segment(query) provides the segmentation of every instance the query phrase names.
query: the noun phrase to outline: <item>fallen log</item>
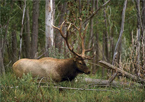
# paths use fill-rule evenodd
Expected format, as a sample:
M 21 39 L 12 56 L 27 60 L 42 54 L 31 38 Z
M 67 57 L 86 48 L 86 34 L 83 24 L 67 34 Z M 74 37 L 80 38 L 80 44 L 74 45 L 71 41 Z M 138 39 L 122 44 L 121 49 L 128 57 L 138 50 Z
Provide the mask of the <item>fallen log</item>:
M 116 70 L 116 72 L 119 72 L 124 76 L 132 80 L 142 84 L 145 84 L 145 80 L 136 76 L 129 73 L 121 69 L 116 67 L 116 66 L 111 65 L 111 64 L 104 61 L 99 61 L 99 65 L 100 65 L 105 68 Z
M 135 82 L 126 82 L 114 81 L 109 85 L 108 82 L 110 80 L 96 79 L 89 78 L 85 78 L 84 77 L 83 82 L 89 83 L 91 85 L 100 86 L 104 86 L 104 87 L 108 86 L 106 87 L 110 86 L 111 85 L 113 87 L 121 87 L 119 86 L 128 87 L 141 87 L 139 88 L 145 87 L 143 85 Z

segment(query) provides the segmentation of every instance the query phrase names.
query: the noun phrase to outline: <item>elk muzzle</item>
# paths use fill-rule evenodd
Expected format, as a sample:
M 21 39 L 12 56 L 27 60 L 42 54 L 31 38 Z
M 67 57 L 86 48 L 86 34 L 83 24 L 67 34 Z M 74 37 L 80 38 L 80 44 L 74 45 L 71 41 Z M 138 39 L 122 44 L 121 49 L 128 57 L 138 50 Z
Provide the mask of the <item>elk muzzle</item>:
M 88 70 L 83 73 L 87 74 L 90 74 L 90 70 Z

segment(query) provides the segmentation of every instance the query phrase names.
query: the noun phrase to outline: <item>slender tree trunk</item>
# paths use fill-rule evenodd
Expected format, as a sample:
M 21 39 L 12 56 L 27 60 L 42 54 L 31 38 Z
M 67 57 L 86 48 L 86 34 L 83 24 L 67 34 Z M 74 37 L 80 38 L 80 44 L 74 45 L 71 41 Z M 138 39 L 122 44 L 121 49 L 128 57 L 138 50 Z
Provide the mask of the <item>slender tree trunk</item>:
M 20 43 L 19 56 L 19 60 L 21 58 L 22 48 L 22 40 L 23 30 L 24 20 L 26 7 L 26 0 L 24 0 L 24 2 L 23 13 L 21 25 L 20 38 Z
M 108 38 L 107 25 L 106 11 L 105 7 L 103 13 L 104 11 L 104 22 L 105 28 L 103 32 L 103 49 L 102 54 L 103 52 L 102 57 L 103 55 L 103 60 L 109 61 L 108 60 Z M 104 77 L 104 73 L 105 69 L 103 67 L 102 69 L 102 77 Z M 104 3 L 106 2 L 103 0 L 103 4 Z
M 0 47 L 0 75 L 5 74 L 5 70 L 3 62 L 2 49 Z
M 3 52 L 2 54 L 3 50 L 3 41 L 2 30 L 1 28 L 0 35 L 0 75 L 5 74 L 5 70 L 3 60 Z
M 37 52 L 38 43 L 37 45 L 38 41 L 38 25 L 39 11 L 39 0 L 34 0 L 33 3 L 33 17 L 32 30 L 31 44 L 31 58 L 35 58 L 37 56 L 35 56 Z
M 141 52 L 140 53 L 141 45 L 140 43 L 141 39 L 141 32 L 143 31 L 142 28 L 141 16 L 140 11 L 140 0 L 136 0 L 136 4 L 137 14 L 137 43 L 136 54 L 137 56 L 136 60 L 137 62 L 135 72 L 137 76 L 140 76 L 140 71 L 141 67 L 140 69 L 141 61 L 141 54 L 140 56 Z
M 54 29 L 52 25 L 53 25 L 54 21 L 53 22 L 54 18 L 53 4 L 53 0 L 46 0 L 45 9 L 45 33 L 46 41 L 45 45 L 46 51 L 46 53 L 47 51 L 46 56 L 49 56 L 48 48 L 52 49 L 51 48 L 53 47 L 54 43 L 54 36 L 53 32 L 54 34 Z
M 122 36 L 124 29 L 125 15 L 126 8 L 127 2 L 127 0 L 125 0 L 123 9 L 122 16 L 121 28 L 119 36 L 119 38 L 115 47 L 115 51 L 114 52 L 112 64 L 116 63 L 115 62 L 115 59 L 118 53 L 119 45 L 121 42 Z
M 108 29 L 107 21 L 106 12 L 106 8 L 104 8 L 104 23 L 105 27 L 104 32 L 104 51 L 105 55 L 105 59 L 108 63 L 108 36 L 107 27 Z M 103 0 L 103 4 L 104 3 L 106 2 Z
M 145 0 L 142 0 L 142 16 L 143 30 L 143 36 L 142 40 L 143 46 L 142 53 L 143 51 L 143 63 L 142 61 L 143 65 L 143 70 L 145 70 Z
M 24 41 L 25 53 L 27 58 L 30 58 L 30 53 L 31 51 L 30 46 L 31 48 L 30 35 L 30 20 L 29 13 L 29 9 L 27 6 L 26 13 L 26 20 L 25 29 L 25 33 L 23 37 L 24 37 Z
M 3 58 L 4 60 L 4 54 L 6 42 L 6 39 L 8 30 L 9 20 L 8 21 L 6 25 L 4 29 L 3 27 L 4 30 L 5 28 L 5 32 L 3 36 L 3 34 L 2 28 L 0 30 L 0 75 L 4 74 L 5 76 L 5 70 L 4 63 Z M 1 17 L 1 16 L 0 15 L 0 17 Z M 1 19 L 0 18 L 0 20 L 1 20 Z
M 93 44 L 94 42 L 94 33 L 93 28 L 94 24 L 93 20 L 95 19 L 91 18 L 90 21 L 90 37 L 88 49 L 89 47 L 90 49 Z M 95 0 L 93 0 L 91 1 L 92 5 L 91 11 L 93 12 L 95 9 Z M 93 64 L 92 68 L 92 72 L 94 75 L 96 71 L 95 70 L 95 66 Z M 95 63 L 95 58 L 93 58 L 93 63 Z M 94 53 L 94 49 L 93 47 L 93 51 Z
M 99 60 L 99 36 L 97 31 L 96 29 L 95 38 L 96 38 L 95 43 L 96 47 L 95 45 L 96 52 L 95 50 L 96 58 L 95 59 L 97 64 L 98 64 Z M 98 0 L 96 0 L 96 11 L 98 8 Z M 96 67 L 95 73 L 98 68 L 97 65 Z M 96 21 L 96 26 L 98 23 L 98 21 Z
M 113 52 L 115 47 L 114 44 L 114 28 L 113 30 L 114 25 L 114 23 L 111 30 L 110 41 L 110 52 L 112 52 L 111 55 L 111 57 L 109 58 L 113 59 Z
M 17 60 L 17 42 L 16 31 L 14 29 L 12 32 L 12 63 L 16 62 Z M 14 27 L 15 27 L 15 26 L 14 25 Z

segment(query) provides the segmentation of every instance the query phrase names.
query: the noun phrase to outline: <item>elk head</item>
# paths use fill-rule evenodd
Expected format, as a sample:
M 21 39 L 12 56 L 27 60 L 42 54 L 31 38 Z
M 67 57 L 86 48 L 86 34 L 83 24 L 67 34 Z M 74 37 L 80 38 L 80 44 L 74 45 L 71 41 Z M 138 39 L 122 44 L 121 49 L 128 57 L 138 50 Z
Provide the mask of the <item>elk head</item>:
M 85 54 L 86 52 L 91 51 L 92 47 L 91 49 L 85 49 L 84 41 L 87 27 L 88 27 L 88 24 L 87 24 L 83 33 L 82 32 L 82 24 L 80 21 L 80 26 L 79 28 L 77 27 L 73 24 L 69 22 L 65 22 L 65 20 L 60 26 L 60 28 L 57 27 L 53 25 L 53 27 L 59 30 L 61 35 L 65 41 L 67 46 L 69 50 L 73 53 L 74 57 L 73 59 L 77 68 L 80 73 L 82 73 L 89 74 L 90 72 L 89 68 L 87 67 L 85 61 L 83 61 L 87 59 L 89 60 L 93 58 L 89 56 L 87 56 Z M 80 38 L 81 38 L 81 45 L 82 53 L 80 54 L 75 52 L 73 48 L 74 47 L 71 47 L 68 41 L 69 31 L 72 27 L 73 28 L 77 30 L 78 30 Z M 62 29 L 64 24 L 65 24 L 69 27 L 67 27 L 67 31 L 66 36 L 63 32 Z

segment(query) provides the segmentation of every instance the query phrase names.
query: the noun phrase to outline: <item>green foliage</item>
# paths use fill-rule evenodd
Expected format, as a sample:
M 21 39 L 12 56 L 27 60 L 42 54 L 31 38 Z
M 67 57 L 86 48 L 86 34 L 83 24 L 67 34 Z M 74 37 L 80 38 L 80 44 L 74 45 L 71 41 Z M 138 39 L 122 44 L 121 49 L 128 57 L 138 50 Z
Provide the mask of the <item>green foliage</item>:
M 60 54 L 58 48 L 53 47 L 48 49 L 49 55 L 49 57 L 57 58 L 62 59 L 64 58 L 64 56 L 61 52 Z
M 133 89 L 128 89 L 130 90 L 121 87 L 115 88 L 101 88 L 93 86 L 89 85 L 91 84 L 85 83 L 85 84 L 80 81 L 66 82 L 59 83 L 59 86 L 74 88 L 91 89 L 96 89 L 93 91 L 78 90 L 80 89 L 72 90 L 62 89 L 62 90 L 55 88 L 54 89 L 55 85 L 52 84 L 48 87 L 39 87 L 39 85 L 35 79 L 32 79 L 31 74 L 24 75 L 22 79 L 17 79 L 14 74 L 9 73 L 4 76 L 0 77 L 1 82 L 0 85 L 1 89 L 0 96 L 1 96 L 0 101 L 3 102 L 16 102 L 14 101 L 21 102 L 35 102 L 33 101 L 41 102 L 45 102 L 49 101 L 54 102 L 97 102 L 95 101 L 104 102 L 143 102 L 145 99 L 144 95 L 145 93 L 144 89 L 135 88 Z M 47 86 L 47 84 L 40 84 L 40 86 Z M 78 77 L 87 77 L 82 75 Z M 78 80 L 81 80 L 81 78 L 78 78 Z

